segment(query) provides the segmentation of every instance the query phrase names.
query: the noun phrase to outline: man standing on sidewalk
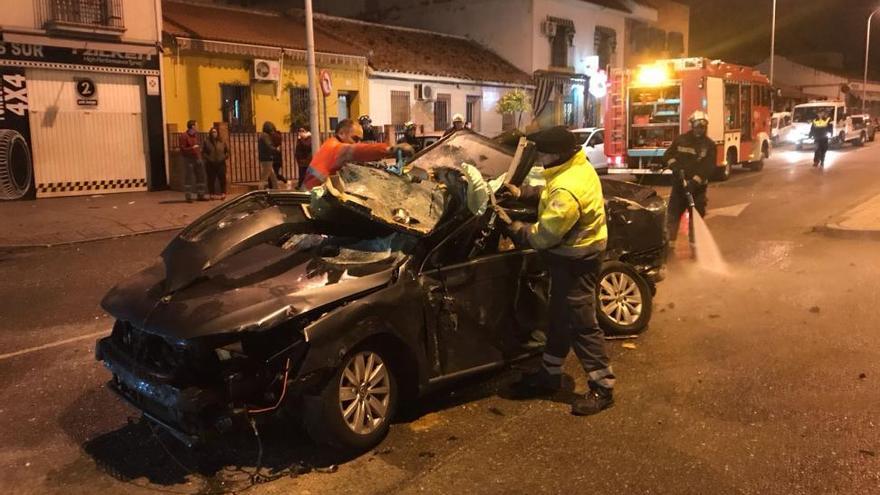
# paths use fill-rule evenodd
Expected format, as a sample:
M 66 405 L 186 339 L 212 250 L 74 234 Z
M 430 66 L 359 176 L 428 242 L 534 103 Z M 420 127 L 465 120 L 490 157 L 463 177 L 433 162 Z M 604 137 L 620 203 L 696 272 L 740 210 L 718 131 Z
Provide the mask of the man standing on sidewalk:
M 190 119 L 187 123 L 187 131 L 180 136 L 179 141 L 179 147 L 183 159 L 185 170 L 185 197 L 187 202 L 192 202 L 193 193 L 196 193 L 198 201 L 205 201 L 206 181 L 206 173 L 204 163 L 202 159 L 202 149 L 195 121 Z
M 608 237 L 601 181 L 571 132 L 562 125 L 528 135 L 539 153 L 538 161 L 543 167 L 546 186 L 538 188 L 506 186 L 510 195 L 524 202 L 538 203 L 538 222 L 533 224 L 514 222 L 509 228 L 509 236 L 516 245 L 537 249 L 549 267 L 550 275 L 549 327 L 542 366 L 538 371 L 525 375 L 513 387 L 519 394 L 530 396 L 552 395 L 561 388 L 563 363 L 572 347 L 588 377 L 588 392 L 572 401 L 572 414 L 589 416 L 612 406 L 615 379 L 605 347 L 604 335 L 597 322 L 595 290 Z

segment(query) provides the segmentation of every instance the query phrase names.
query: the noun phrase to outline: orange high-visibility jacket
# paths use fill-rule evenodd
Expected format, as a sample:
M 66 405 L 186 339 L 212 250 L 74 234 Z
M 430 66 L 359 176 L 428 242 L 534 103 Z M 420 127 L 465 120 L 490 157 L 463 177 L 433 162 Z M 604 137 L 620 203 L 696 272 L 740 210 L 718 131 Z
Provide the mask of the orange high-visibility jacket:
M 324 142 L 317 153 L 313 156 L 302 183 L 302 189 L 308 190 L 321 185 L 326 179 L 340 170 L 347 161 L 372 161 L 379 160 L 387 156 L 388 150 L 388 145 L 381 143 L 361 143 L 347 144 L 340 141 L 334 136 Z

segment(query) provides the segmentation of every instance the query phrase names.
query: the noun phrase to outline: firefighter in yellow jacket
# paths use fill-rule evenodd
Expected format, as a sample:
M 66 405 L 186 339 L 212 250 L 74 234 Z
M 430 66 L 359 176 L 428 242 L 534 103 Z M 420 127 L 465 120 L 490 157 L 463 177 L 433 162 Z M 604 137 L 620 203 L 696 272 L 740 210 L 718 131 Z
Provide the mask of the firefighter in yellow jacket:
M 596 286 L 608 237 L 601 183 L 573 134 L 563 127 L 554 127 L 527 136 L 536 145 L 547 186 L 537 188 L 508 186 L 509 194 L 524 203 L 537 201 L 538 221 L 533 224 L 514 222 L 509 229 L 509 235 L 517 245 L 536 249 L 545 259 L 550 271 L 549 327 L 542 365 L 537 372 L 526 374 L 514 386 L 518 392 L 533 396 L 553 394 L 561 388 L 562 365 L 572 346 L 588 377 L 589 391 L 572 403 L 572 413 L 578 415 L 595 414 L 612 405 L 615 378 L 605 348 L 604 337 L 596 318 Z

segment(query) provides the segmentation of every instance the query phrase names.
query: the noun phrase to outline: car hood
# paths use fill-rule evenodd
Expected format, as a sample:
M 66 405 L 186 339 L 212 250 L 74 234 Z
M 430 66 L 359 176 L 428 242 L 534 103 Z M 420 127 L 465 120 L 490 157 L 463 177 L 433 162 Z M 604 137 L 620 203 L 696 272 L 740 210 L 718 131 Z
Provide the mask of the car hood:
M 267 329 L 294 317 L 377 289 L 387 285 L 406 256 L 389 251 L 378 251 L 374 253 L 349 253 L 328 257 L 316 252 L 286 252 L 282 247 L 261 244 L 225 259 L 206 271 L 200 278 L 183 289 L 170 293 L 165 290 L 165 265 L 158 263 L 129 278 L 112 289 L 102 301 L 102 307 L 113 316 L 147 332 L 170 338 L 185 339 L 210 335 Z
M 363 211 L 355 212 L 340 202 L 328 202 L 297 191 L 277 193 L 262 191 L 244 195 L 211 211 L 191 224 L 172 240 L 161 254 L 161 261 L 120 283 L 105 296 L 101 306 L 110 314 L 148 332 L 170 337 L 181 338 L 270 327 L 284 320 L 380 287 L 388 283 L 398 266 L 408 257 L 402 253 L 413 244 L 413 237 L 379 221 L 364 221 Z

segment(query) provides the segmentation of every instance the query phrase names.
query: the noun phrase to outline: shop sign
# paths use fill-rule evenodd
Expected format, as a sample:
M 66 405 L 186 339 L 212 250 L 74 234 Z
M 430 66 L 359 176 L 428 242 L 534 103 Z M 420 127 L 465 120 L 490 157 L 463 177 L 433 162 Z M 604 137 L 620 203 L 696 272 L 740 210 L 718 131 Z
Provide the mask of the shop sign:
M 159 60 L 156 53 L 133 53 L 121 51 L 83 49 L 33 44 L 0 42 L 0 61 L 9 61 L 31 63 L 48 63 L 104 67 L 135 70 L 159 70 Z
M 78 96 L 77 100 L 77 104 L 81 106 L 97 106 L 98 102 L 97 97 L 97 90 L 94 81 L 89 78 L 77 78 L 75 81 L 76 91 Z
M 0 68 L 0 200 L 14 200 L 33 195 L 33 168 L 31 151 L 32 147 L 29 118 L 28 89 L 24 70 L 19 68 Z

